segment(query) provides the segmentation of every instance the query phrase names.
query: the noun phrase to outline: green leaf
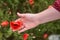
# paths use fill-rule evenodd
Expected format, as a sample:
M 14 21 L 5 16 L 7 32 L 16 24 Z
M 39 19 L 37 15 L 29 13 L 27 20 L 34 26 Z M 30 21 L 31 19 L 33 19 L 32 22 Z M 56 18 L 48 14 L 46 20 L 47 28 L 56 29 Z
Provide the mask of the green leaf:
M 2 32 L 0 32 L 0 40 L 2 40 L 3 36 Z
M 10 37 L 12 33 L 13 32 L 9 29 L 10 30 L 7 30 L 5 34 L 4 34 L 6 38 Z

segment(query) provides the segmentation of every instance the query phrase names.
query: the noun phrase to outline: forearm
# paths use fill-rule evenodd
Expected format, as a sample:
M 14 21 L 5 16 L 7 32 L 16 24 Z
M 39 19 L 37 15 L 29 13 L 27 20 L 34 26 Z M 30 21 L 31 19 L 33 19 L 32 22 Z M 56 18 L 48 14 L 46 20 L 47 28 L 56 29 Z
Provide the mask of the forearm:
M 48 22 L 55 20 L 60 19 L 60 12 L 55 9 L 55 8 L 52 7 L 47 9 L 42 12 L 38 13 L 38 20 L 40 23 L 40 24 Z

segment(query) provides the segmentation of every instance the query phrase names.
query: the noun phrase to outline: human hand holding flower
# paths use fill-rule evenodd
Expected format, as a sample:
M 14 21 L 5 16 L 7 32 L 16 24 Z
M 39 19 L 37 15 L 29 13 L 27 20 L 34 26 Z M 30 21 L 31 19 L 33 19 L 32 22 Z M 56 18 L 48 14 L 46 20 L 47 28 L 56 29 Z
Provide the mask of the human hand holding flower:
M 56 8 L 51 7 L 39 13 L 35 14 L 28 13 L 24 14 L 21 14 L 17 13 L 17 14 L 20 18 L 15 21 L 17 21 L 22 20 L 23 22 L 24 28 L 17 32 L 19 32 L 19 33 L 23 32 L 32 28 L 34 28 L 38 25 L 41 24 L 52 21 L 59 19 L 60 19 L 60 12 L 55 9 Z
M 22 20 L 23 22 L 24 28 L 17 32 L 19 32 L 20 33 L 32 28 L 35 28 L 39 23 L 38 19 L 37 18 L 37 14 L 28 14 L 30 13 L 23 14 L 17 13 L 17 14 L 20 18 L 15 21 L 17 21 Z

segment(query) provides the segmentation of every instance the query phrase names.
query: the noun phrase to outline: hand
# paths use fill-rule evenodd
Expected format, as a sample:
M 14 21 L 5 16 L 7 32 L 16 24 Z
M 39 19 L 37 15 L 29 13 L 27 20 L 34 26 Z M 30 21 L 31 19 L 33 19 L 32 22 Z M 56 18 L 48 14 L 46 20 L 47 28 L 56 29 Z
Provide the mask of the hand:
M 25 31 L 36 27 L 39 23 L 38 19 L 37 14 L 27 14 L 29 13 L 23 14 L 17 13 L 17 14 L 20 18 L 15 21 L 22 20 L 25 27 L 22 29 L 18 31 L 20 33 Z
M 51 7 L 52 8 L 49 8 L 37 14 L 31 14 L 25 13 L 27 14 L 21 14 L 17 13 L 17 14 L 20 18 L 15 21 L 22 20 L 23 21 L 24 27 L 25 28 L 22 28 L 19 32 L 18 30 L 19 33 L 23 32 L 32 28 L 34 28 L 38 25 L 41 24 L 52 21 L 59 19 L 60 19 L 60 12 L 58 12 L 55 8 Z

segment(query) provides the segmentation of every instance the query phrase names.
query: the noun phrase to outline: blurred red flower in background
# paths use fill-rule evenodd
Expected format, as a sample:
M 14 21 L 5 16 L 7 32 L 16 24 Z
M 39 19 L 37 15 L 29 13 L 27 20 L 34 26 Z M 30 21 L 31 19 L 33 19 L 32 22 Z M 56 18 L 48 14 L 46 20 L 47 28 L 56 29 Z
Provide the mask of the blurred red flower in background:
M 23 36 L 23 40 L 27 40 L 29 35 L 30 34 L 25 33 Z
M 10 23 L 10 27 L 12 30 L 13 31 L 19 31 L 17 30 L 21 29 L 22 25 L 23 25 L 22 21 L 16 21 L 18 22 L 11 21 Z
M 10 23 L 7 21 L 3 21 L 1 24 L 2 27 L 4 27 L 8 25 Z
M 45 40 L 48 36 L 48 34 L 44 34 L 43 37 Z
M 29 0 L 29 4 L 32 5 L 34 4 L 34 0 Z

